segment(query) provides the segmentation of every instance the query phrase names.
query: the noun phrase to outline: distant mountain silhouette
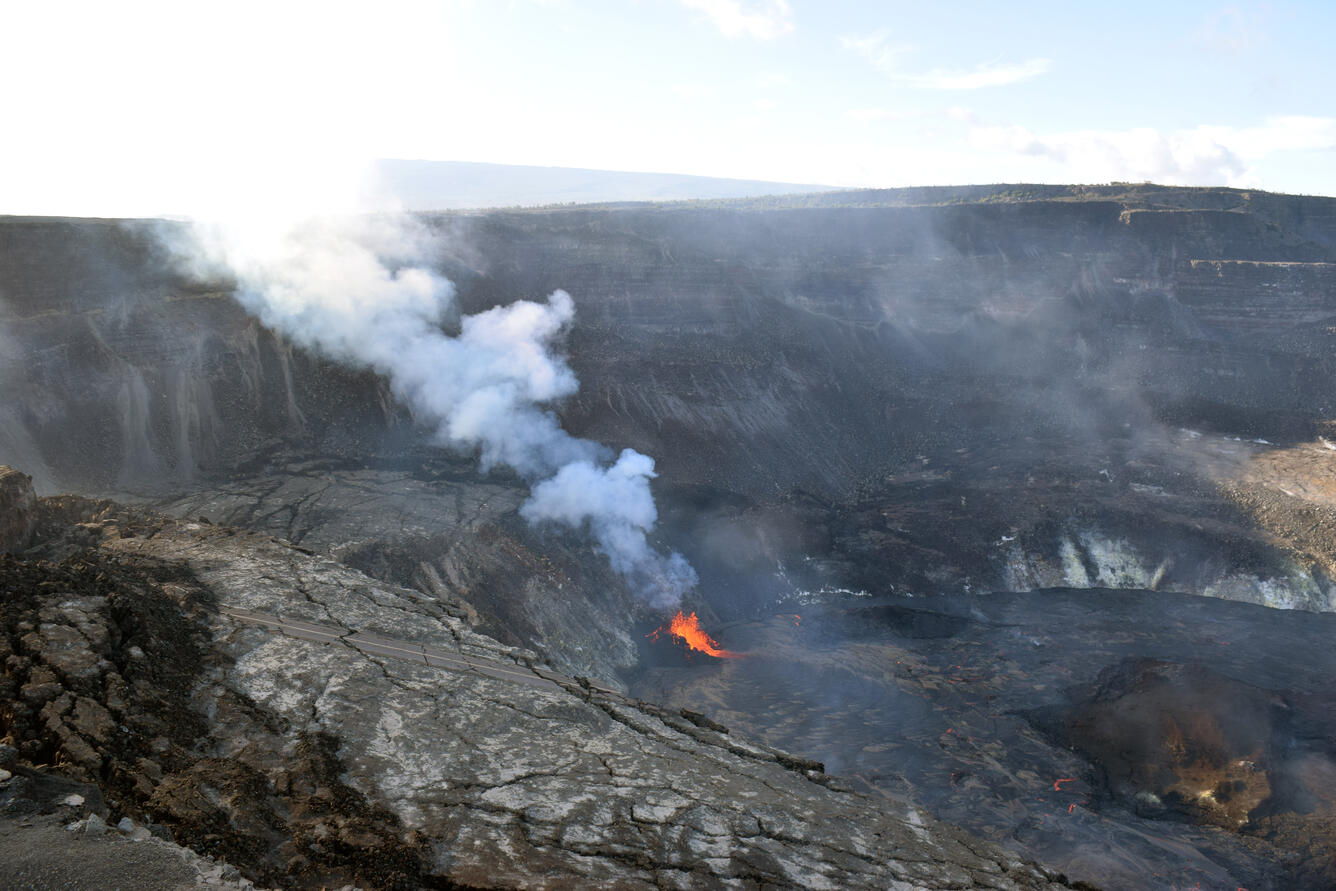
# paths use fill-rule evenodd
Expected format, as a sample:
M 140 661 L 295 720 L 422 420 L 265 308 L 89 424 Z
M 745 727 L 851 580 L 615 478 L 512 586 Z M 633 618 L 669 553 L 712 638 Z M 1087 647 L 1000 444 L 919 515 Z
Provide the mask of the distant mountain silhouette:
M 407 211 L 484 207 L 531 206 L 552 204 L 735 198 L 833 190 L 831 186 L 756 181 L 660 173 L 621 172 L 574 168 L 525 166 L 466 162 L 409 160 L 377 160 L 376 167 L 382 188 L 401 202 Z

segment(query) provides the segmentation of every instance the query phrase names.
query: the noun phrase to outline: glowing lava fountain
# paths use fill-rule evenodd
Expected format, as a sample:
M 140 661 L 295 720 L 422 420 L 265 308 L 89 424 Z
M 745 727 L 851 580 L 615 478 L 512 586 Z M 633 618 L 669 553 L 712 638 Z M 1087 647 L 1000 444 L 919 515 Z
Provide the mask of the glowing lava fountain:
M 742 654 L 731 652 L 720 648 L 717 642 L 701 628 L 696 613 L 685 614 L 680 609 L 669 622 L 646 636 L 656 641 L 662 633 L 667 632 L 691 650 L 699 651 L 718 658 L 740 658 Z

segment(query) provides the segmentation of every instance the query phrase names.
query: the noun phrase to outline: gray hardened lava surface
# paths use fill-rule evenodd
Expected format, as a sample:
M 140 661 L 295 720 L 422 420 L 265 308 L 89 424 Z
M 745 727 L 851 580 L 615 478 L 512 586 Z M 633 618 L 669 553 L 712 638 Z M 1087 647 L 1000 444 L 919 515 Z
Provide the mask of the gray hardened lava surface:
M 125 819 L 234 866 L 253 882 L 298 887 L 543 887 L 568 884 L 645 887 L 788 885 L 810 887 L 1022 888 L 1066 886 L 1059 876 L 931 818 L 912 805 L 858 792 L 805 759 L 746 741 L 699 715 L 665 711 L 594 683 L 560 674 L 530 653 L 481 636 L 422 593 L 389 585 L 266 536 L 87 502 L 74 540 L 57 535 L 22 555 L 3 555 L 6 701 L 2 731 L 18 743 L 4 788 L 10 812 L 42 811 L 24 792 L 30 782 L 62 776 L 101 790 L 107 820 Z M 280 612 L 291 634 L 265 623 Z

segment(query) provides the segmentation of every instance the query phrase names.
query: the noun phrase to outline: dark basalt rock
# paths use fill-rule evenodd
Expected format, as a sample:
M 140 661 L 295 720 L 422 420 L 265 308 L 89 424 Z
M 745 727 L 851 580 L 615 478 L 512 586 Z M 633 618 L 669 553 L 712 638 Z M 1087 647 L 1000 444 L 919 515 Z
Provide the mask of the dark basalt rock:
M 24 550 L 33 543 L 37 532 L 37 498 L 32 485 L 32 478 L 7 466 L 0 466 L 0 552 Z
M 1336 805 L 1329 776 L 1336 770 L 1336 703 L 1328 690 L 1336 659 L 1326 641 L 1336 630 L 1336 618 L 1163 592 L 1070 589 L 929 598 L 804 607 L 801 616 L 781 613 L 720 628 L 719 642 L 742 656 L 710 667 L 649 667 L 631 687 L 634 694 L 675 707 L 711 706 L 710 714 L 733 729 L 822 760 L 829 771 L 859 788 L 912 797 L 984 837 L 1016 840 L 1071 878 L 1107 888 L 1145 888 L 1147 874 L 1179 886 L 1326 889 Z M 951 634 L 920 634 L 926 623 L 953 630 Z M 858 633 L 838 634 L 861 618 Z
M 211 663 L 216 665 L 206 621 L 215 599 L 178 566 L 94 548 L 56 562 L 0 555 L 0 655 L 6 670 L 0 680 L 0 735 L 17 743 L 12 768 L 20 771 L 0 792 L 6 813 L 47 812 L 69 794 L 80 794 L 83 809 L 117 820 L 123 817 L 151 821 L 194 850 L 228 860 L 259 881 L 309 885 L 355 881 L 379 887 L 418 887 L 424 853 L 403 840 L 398 820 L 343 785 L 335 740 L 299 734 L 281 770 L 262 771 L 243 760 L 211 757 L 209 719 L 191 699 Z M 253 708 L 247 713 L 258 726 L 234 725 L 237 732 L 251 736 L 278 719 Z M 133 515 L 117 516 L 119 534 L 131 530 Z
M 0 734 L 17 742 L 13 800 L 32 801 L 31 783 L 92 782 L 105 798 L 108 821 L 125 816 L 166 828 L 177 842 L 230 863 L 263 884 L 310 888 L 351 883 L 377 888 L 546 886 L 556 884 L 662 887 L 785 885 L 1040 888 L 1068 887 L 1059 876 L 929 818 L 907 803 L 874 799 L 823 781 L 821 763 L 750 742 L 698 713 L 677 714 L 552 670 L 536 658 L 482 636 L 420 593 L 385 585 L 329 560 L 254 533 L 103 508 L 98 523 L 98 541 L 58 562 L 0 555 L 0 656 L 5 656 Z M 301 629 L 333 629 L 313 639 L 265 631 L 277 614 Z M 360 650 L 356 641 L 370 633 L 390 650 Z M 423 646 L 448 661 L 425 664 Z M 467 657 L 476 670 L 447 670 Z M 59 551 L 59 536 L 39 546 Z

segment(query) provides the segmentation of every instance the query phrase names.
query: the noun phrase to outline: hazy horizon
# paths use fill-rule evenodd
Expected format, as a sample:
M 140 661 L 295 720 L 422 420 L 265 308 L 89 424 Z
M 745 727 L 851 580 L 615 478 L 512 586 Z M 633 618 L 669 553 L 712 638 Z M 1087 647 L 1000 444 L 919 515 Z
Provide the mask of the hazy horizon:
M 120 216 L 219 215 L 299 208 L 309 213 L 365 205 L 359 170 L 376 158 L 577 169 L 860 188 L 997 183 L 1100 183 L 1114 181 L 1255 188 L 1278 192 L 1336 196 L 1336 110 L 1328 88 L 1336 73 L 1325 39 L 1336 27 L 1336 6 L 1314 2 L 1125 4 L 1116 12 L 1039 2 L 1020 9 L 980 3 L 922 4 L 801 0 L 521 0 L 484 4 L 453 0 L 391 0 L 371 13 L 312 3 L 170 4 L 155 0 L 115 5 L 13 6 L 3 17 L 9 39 L 0 72 L 14 88 L 0 101 L 9 137 L 0 147 L 0 213 Z

